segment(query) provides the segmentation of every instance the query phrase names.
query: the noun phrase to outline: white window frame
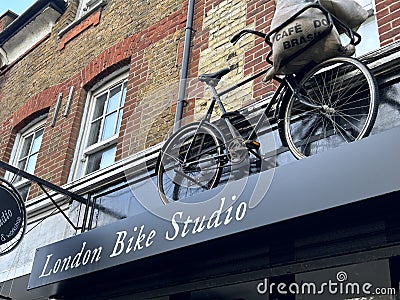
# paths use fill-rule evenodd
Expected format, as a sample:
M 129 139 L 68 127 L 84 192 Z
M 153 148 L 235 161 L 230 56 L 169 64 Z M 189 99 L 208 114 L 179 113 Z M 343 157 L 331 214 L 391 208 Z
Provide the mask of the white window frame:
M 0 68 L 4 67 L 4 66 L 8 65 L 7 53 L 1 48 L 0 49 Z
M 102 5 L 105 5 L 107 1 L 103 0 L 80 0 L 77 11 L 76 18 L 77 19 L 79 19 L 90 13 L 97 8 Z
M 367 53 L 377 49 L 380 47 L 380 42 L 376 15 L 375 2 L 374 0 L 354 0 L 365 8 L 368 12 L 372 12 L 365 22 L 361 25 L 358 31 L 364 38 L 362 39 L 360 44 L 356 46 L 356 56 L 360 56 Z M 368 41 L 363 33 L 362 35 L 363 28 L 368 27 L 366 26 L 371 26 L 376 32 L 369 35 L 370 39 L 372 37 L 373 40 L 369 39 Z
M 34 133 L 39 131 L 43 129 L 44 130 L 46 120 L 46 116 L 41 116 L 31 122 L 26 126 L 19 132 L 17 133 L 13 148 L 11 154 L 9 163 L 14 166 L 18 168 L 18 164 L 23 147 L 26 136 L 27 137 Z M 18 178 L 16 174 L 10 172 L 6 172 L 5 177 L 8 180 L 14 185 L 17 190 L 21 190 L 25 188 L 30 188 L 31 182 L 27 179 L 20 177 Z M 41 140 L 37 153 L 40 153 L 41 144 L 43 140 Z M 33 174 L 35 169 L 36 169 L 37 161 L 36 162 L 33 170 L 34 171 L 30 173 Z M 26 164 L 23 171 L 27 171 L 26 170 L 27 165 Z M 29 155 L 33 155 L 30 153 L 31 149 L 29 149 Z M 33 141 L 32 142 L 31 146 L 32 148 Z M 29 195 L 29 190 L 27 195 Z
M 74 166 L 71 173 L 74 180 L 85 176 L 97 171 L 97 170 L 87 173 L 87 171 L 89 160 L 89 156 L 117 144 L 120 130 L 119 130 L 112 136 L 104 140 L 88 146 L 87 147 L 90 135 L 90 128 L 95 107 L 95 102 L 96 96 L 100 95 L 107 91 L 112 90 L 112 88 L 121 84 L 127 84 L 128 80 L 128 73 L 125 69 L 120 71 L 119 75 L 109 76 L 97 84 L 88 92 L 84 115 L 83 116 L 83 121 L 81 125 L 80 136 L 78 140 L 79 149 L 77 149 Z M 118 111 L 121 110 L 122 116 L 123 119 L 123 107 L 118 106 Z

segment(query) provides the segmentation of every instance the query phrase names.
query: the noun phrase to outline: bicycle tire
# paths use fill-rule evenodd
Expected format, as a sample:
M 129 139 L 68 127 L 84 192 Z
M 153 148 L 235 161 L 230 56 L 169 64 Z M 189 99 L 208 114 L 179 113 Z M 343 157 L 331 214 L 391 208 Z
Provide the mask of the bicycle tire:
M 285 142 L 294 156 L 298 159 L 317 154 L 344 144 L 361 139 L 369 135 L 376 119 L 378 100 L 378 92 L 376 80 L 368 68 L 362 63 L 356 59 L 347 57 L 336 57 L 327 60 L 317 65 L 304 75 L 299 81 L 297 93 L 292 93 L 284 109 L 284 134 Z
M 218 185 L 221 176 L 223 165 L 223 143 L 221 135 L 209 124 L 204 122 L 199 129 L 199 123 L 195 122 L 187 125 L 181 128 L 168 139 L 160 153 L 157 166 L 158 190 L 162 200 L 165 204 L 195 195 L 205 190 L 211 189 Z

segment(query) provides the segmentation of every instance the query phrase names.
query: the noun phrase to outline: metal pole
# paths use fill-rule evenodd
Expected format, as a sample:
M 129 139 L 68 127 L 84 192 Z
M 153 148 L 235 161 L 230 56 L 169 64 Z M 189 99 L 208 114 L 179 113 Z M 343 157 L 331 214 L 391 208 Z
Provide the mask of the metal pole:
M 75 230 L 81 229 L 81 227 L 77 227 L 70 219 L 56 202 L 51 196 L 48 192 L 43 186 L 44 185 L 38 184 L 39 186 L 42 190 L 47 196 L 51 201 L 53 204 L 62 215 L 67 221 L 74 229 Z
M 188 5 L 188 10 L 186 26 L 184 45 L 182 62 L 182 66 L 180 74 L 180 78 L 178 92 L 178 96 L 176 110 L 174 125 L 174 132 L 178 130 L 181 126 L 181 122 L 183 114 L 183 110 L 185 102 L 185 98 L 187 82 L 189 62 L 190 50 L 191 37 L 193 29 L 192 28 L 193 23 L 194 7 L 194 0 L 189 0 Z
M 2 161 L 0 161 L 0 168 L 1 168 L 25 178 L 29 180 L 37 183 L 47 187 L 59 193 L 69 197 L 81 203 L 86 203 L 87 200 L 83 197 L 75 193 L 69 191 L 51 183 L 36 176 L 28 173 L 15 167 L 8 164 Z

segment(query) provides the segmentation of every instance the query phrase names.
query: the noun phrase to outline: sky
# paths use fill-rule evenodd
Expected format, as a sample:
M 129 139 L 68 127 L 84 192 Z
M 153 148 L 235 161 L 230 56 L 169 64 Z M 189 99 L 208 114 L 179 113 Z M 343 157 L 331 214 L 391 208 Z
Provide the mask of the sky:
M 14 1 L 6 0 L 0 0 L 0 15 L 2 15 L 5 11 L 10 10 L 11 10 L 19 15 L 22 13 L 33 4 L 36 0 L 12 0 Z

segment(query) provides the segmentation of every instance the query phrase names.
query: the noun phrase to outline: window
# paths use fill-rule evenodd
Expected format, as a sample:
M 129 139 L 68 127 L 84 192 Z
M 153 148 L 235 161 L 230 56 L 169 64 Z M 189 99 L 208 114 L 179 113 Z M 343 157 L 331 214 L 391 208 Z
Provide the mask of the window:
M 17 135 L 16 141 L 13 152 L 15 155 L 11 157 L 11 164 L 18 168 L 31 174 L 33 174 L 35 170 L 38 155 L 42 140 L 44 130 L 44 126 L 45 120 L 41 120 L 33 123 L 33 125 L 29 125 L 22 131 Z M 31 184 L 29 180 L 13 174 L 9 174 L 12 182 L 19 192 L 25 201 L 28 196 Z
M 369 17 L 361 26 L 358 31 L 362 37 L 362 41 L 357 47 L 356 52 L 357 56 L 359 56 L 366 53 L 379 48 L 380 47 L 378 27 L 376 17 L 375 9 L 374 0 L 355 0 L 360 4 L 369 12 Z
M 362 37 L 361 43 L 356 47 L 356 56 L 360 56 L 367 53 L 380 47 L 378 28 L 376 17 L 374 2 L 373 0 L 356 0 L 359 4 L 363 6 L 369 13 L 369 17 L 360 27 L 357 31 Z M 347 37 L 342 34 L 342 40 L 344 44 L 348 44 L 346 42 Z
M 115 162 L 116 151 L 118 135 L 120 129 L 127 86 L 127 75 L 119 77 L 93 92 L 90 101 L 88 117 L 85 125 L 83 143 L 84 148 L 82 152 L 82 166 L 80 167 L 82 175 L 88 174 L 111 165 Z
M 105 0 L 81 0 L 78 8 L 77 15 L 77 20 L 93 10 L 95 8 L 101 5 L 103 5 L 105 4 Z
M 8 64 L 7 55 L 7 54 L 4 50 L 0 48 L 0 68 L 1 68 L 6 65 Z

